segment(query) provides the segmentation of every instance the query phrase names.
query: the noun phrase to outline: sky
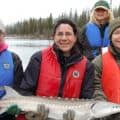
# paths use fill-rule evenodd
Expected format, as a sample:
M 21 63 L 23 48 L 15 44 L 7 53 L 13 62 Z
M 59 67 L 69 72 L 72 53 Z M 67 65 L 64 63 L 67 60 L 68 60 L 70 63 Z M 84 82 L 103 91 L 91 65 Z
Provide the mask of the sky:
M 17 21 L 21 21 L 25 19 L 27 20 L 28 19 L 31 17 L 34 18 L 44 18 L 48 17 L 51 12 L 54 18 L 57 17 L 63 13 L 69 13 L 72 8 L 72 10 L 73 14 L 76 9 L 78 12 L 78 14 L 82 12 L 82 11 L 87 9 L 91 9 L 94 4 L 97 0 L 3 0 L 1 1 L 0 2 L 0 18 L 3 22 L 6 25 L 13 24 L 17 22 Z M 120 0 L 112 0 L 112 6 L 113 8 L 119 6 L 120 4 Z M 106 0 L 109 2 L 110 4 L 110 0 Z

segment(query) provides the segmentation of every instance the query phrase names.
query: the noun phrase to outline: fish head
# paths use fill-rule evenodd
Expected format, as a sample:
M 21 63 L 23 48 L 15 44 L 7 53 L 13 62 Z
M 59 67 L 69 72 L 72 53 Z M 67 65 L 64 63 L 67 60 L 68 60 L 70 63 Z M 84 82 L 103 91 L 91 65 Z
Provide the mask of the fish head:
M 97 102 L 92 104 L 91 107 L 91 111 L 93 118 L 100 118 L 108 116 L 113 114 L 120 113 L 120 105 L 115 103 L 103 101 L 99 101 Z

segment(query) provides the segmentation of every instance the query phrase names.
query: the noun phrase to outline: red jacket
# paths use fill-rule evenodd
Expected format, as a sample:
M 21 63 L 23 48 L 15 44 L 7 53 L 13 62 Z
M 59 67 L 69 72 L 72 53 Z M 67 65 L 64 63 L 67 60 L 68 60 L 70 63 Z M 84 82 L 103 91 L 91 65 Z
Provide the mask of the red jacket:
M 26 119 L 24 114 L 21 114 L 17 116 L 16 120 L 28 120 Z
M 58 96 L 59 89 L 61 80 L 61 71 L 60 64 L 59 64 L 56 56 L 52 48 L 48 48 L 42 52 L 42 61 L 40 67 L 41 67 L 39 77 L 37 89 L 36 94 L 38 96 Z M 61 97 L 74 98 L 79 98 L 81 89 L 82 81 L 84 77 L 84 73 L 86 68 L 86 63 L 87 59 L 84 57 L 81 61 L 75 64 L 71 65 L 68 69 L 66 74 L 67 74 L 65 79 L 65 83 L 63 91 L 63 96 Z
M 107 97 L 108 100 L 112 102 L 119 103 L 120 103 L 120 65 L 119 67 L 116 61 L 110 52 L 109 50 L 108 52 L 102 55 L 102 65 L 103 63 L 102 68 L 103 66 L 102 75 L 102 85 L 104 92 Z

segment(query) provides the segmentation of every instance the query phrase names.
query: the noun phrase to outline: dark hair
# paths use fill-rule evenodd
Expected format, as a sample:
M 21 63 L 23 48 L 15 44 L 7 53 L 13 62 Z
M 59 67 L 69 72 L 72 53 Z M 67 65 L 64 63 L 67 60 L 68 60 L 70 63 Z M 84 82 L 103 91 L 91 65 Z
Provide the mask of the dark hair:
M 62 24 L 67 24 L 71 26 L 75 35 L 79 34 L 78 33 L 77 26 L 76 25 L 72 20 L 64 18 L 65 19 L 62 19 L 58 20 L 53 29 L 53 37 L 55 35 L 56 31 L 57 28 Z
M 83 48 L 82 43 L 81 45 L 79 38 L 80 40 L 80 34 L 75 23 L 71 20 L 66 18 L 64 18 L 59 20 L 58 20 L 56 24 L 54 26 L 53 33 L 53 37 L 55 35 L 56 31 L 57 28 L 62 24 L 67 24 L 71 26 L 73 30 L 74 34 L 75 35 L 76 35 L 77 40 L 75 46 L 74 45 L 74 49 L 75 47 L 81 51 L 81 54 L 83 52 Z

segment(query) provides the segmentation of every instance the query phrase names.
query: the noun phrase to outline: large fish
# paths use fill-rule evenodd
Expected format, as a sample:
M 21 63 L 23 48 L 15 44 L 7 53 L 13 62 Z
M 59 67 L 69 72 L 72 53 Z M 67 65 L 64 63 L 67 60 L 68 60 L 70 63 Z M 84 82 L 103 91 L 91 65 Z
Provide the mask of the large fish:
M 26 96 L 22 96 L 17 93 L 16 91 L 9 87 L 5 86 L 4 88 L 6 92 L 4 99 L 0 100 L 0 111 L 3 112 L 3 109 L 7 109 L 9 106 L 14 104 L 18 105 L 21 110 L 24 111 L 37 111 L 37 106 L 43 104 L 44 104 L 46 108 L 49 108 L 49 117 L 58 120 L 63 120 L 63 114 L 70 110 L 73 110 L 75 113 L 74 120 L 90 120 L 94 118 L 99 118 L 111 115 L 112 114 L 119 113 L 120 111 L 120 105 L 118 104 L 113 103 L 109 102 L 102 101 L 88 100 L 70 99 L 71 100 L 67 99 L 54 98 L 42 97 L 36 97 L 32 96 L 30 97 Z

